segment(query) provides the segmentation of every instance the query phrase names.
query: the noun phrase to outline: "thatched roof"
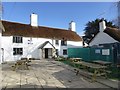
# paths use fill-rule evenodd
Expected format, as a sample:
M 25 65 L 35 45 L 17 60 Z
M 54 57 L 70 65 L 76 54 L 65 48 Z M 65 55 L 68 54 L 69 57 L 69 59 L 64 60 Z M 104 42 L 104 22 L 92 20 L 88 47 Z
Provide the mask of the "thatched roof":
M 68 40 L 71 41 L 82 41 L 81 37 L 75 32 L 70 30 L 55 28 L 41 26 L 35 27 L 33 27 L 29 24 L 24 24 L 13 22 L 6 21 L 2 21 L 3 24 L 5 28 L 5 32 L 3 32 L 3 36 L 18 36 L 29 37 L 33 37 L 46 38 L 59 39 L 59 40 L 63 39 L 63 38 Z
M 120 42 L 120 30 L 116 28 L 107 27 L 104 31 L 106 33 L 110 36 L 116 40 Z

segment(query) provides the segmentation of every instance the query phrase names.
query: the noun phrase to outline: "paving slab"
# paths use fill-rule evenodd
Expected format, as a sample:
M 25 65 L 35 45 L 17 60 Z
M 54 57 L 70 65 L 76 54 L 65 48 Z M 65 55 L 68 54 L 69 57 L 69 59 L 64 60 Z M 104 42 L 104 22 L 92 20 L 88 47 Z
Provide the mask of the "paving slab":
M 58 61 L 55 61 L 51 59 L 45 59 L 41 60 L 35 60 L 31 62 L 30 70 L 21 70 L 11 71 L 13 70 L 9 67 L 13 64 L 11 63 L 7 63 L 2 65 L 2 87 L 6 89 L 13 88 L 22 88 L 20 89 L 30 88 L 34 90 L 40 89 L 41 90 L 47 90 L 49 88 L 55 88 L 59 90 L 61 88 L 112 88 L 108 85 L 114 86 L 112 87 L 117 87 L 116 83 L 112 84 L 110 81 L 106 81 L 102 79 L 101 82 L 105 82 L 110 85 L 103 84 L 99 82 L 97 82 L 91 83 L 90 80 L 80 75 L 75 76 L 77 75 L 74 72 L 74 68 Z
M 114 81 L 107 79 L 97 79 L 97 83 L 98 82 L 107 86 L 108 86 L 112 88 L 118 88 L 119 82 L 118 81 Z

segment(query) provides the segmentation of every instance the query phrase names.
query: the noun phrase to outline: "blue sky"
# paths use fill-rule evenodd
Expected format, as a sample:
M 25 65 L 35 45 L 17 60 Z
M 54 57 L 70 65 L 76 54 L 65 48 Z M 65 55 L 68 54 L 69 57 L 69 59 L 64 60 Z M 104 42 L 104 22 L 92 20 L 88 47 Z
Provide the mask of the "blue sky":
M 42 26 L 54 27 L 68 29 L 70 21 L 72 21 L 76 22 L 76 30 L 79 35 L 81 35 L 82 34 L 85 27 L 85 24 L 89 21 L 95 20 L 97 18 L 104 18 L 110 21 L 116 18 L 117 17 L 116 4 L 115 2 L 4 2 L 2 3 L 3 7 L 3 12 L 2 19 L 5 20 L 16 22 L 18 22 L 28 24 L 30 23 L 30 15 L 31 13 L 35 13 L 38 14 L 39 18 L 39 25 Z

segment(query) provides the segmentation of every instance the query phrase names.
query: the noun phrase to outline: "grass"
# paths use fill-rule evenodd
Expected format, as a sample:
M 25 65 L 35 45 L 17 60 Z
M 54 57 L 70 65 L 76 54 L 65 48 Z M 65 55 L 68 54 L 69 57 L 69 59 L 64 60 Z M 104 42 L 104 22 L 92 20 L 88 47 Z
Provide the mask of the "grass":
M 113 66 L 108 69 L 113 72 L 110 74 L 108 74 L 108 76 L 110 79 L 119 80 L 120 80 L 120 68 L 115 67 L 117 66 Z
M 107 69 L 113 73 L 109 73 L 108 76 L 109 79 L 120 80 L 120 68 L 117 68 L 116 66 L 112 66 Z M 68 60 L 60 60 L 60 62 L 62 62 L 71 66 L 74 67 L 74 66 L 75 65 Z M 88 68 L 89 72 L 93 72 L 94 70 L 89 68 L 89 70 Z M 77 64 L 75 64 L 76 67 L 79 67 L 79 65 Z M 80 66 L 80 70 L 81 69 L 84 67 Z

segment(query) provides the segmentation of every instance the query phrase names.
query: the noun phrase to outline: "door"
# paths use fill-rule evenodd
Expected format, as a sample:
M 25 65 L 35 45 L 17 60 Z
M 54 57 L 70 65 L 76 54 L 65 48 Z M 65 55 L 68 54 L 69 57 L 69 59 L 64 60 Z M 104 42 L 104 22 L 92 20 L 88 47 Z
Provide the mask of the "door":
M 48 58 L 48 50 L 49 49 L 45 48 L 45 58 Z

